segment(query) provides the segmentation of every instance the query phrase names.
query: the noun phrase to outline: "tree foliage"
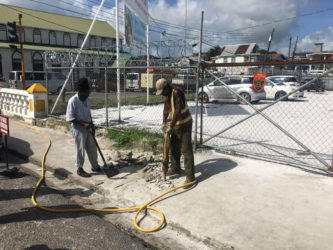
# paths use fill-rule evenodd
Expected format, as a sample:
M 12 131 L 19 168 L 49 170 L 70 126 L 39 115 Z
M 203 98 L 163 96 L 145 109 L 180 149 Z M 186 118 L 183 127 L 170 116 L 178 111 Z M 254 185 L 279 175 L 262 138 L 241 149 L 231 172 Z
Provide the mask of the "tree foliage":
M 208 61 L 211 60 L 211 57 L 214 57 L 220 54 L 222 50 L 223 49 L 219 46 L 216 46 L 212 48 L 207 52 L 205 58 L 204 56 L 204 60 Z

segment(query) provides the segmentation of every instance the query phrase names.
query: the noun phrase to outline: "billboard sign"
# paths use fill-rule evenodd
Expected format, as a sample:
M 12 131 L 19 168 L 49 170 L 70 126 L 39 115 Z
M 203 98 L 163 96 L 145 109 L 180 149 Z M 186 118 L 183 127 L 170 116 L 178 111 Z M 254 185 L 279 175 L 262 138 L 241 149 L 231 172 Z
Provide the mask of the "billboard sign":
M 125 9 L 124 13 L 125 17 L 125 26 L 124 24 L 125 30 L 125 37 L 126 43 L 129 47 L 133 42 L 141 43 L 144 43 L 146 39 L 146 33 L 145 24 L 128 8 L 125 4 Z
M 148 0 L 124 0 L 124 2 L 131 10 L 133 12 L 137 15 L 136 16 L 140 18 L 142 22 L 144 22 L 146 25 L 148 22 L 148 15 L 149 17 L 148 8 Z
M 265 84 L 266 74 L 264 73 L 254 73 L 253 84 L 253 89 L 258 92 L 262 91 L 264 88 Z

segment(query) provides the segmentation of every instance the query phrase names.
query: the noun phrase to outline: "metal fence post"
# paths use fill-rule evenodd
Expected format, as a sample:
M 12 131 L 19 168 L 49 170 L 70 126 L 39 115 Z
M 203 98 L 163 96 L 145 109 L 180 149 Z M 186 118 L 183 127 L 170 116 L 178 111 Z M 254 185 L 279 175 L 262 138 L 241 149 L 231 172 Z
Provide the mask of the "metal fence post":
M 203 21 L 204 13 L 202 10 L 201 17 L 201 21 L 200 38 L 200 45 L 198 59 L 197 71 L 196 88 L 196 96 L 195 100 L 196 104 L 195 109 L 195 131 L 194 140 L 194 144 L 195 150 L 197 147 L 197 133 L 198 115 L 198 92 L 199 80 L 199 76 L 201 61 L 201 55 L 202 43 L 202 39 Z
M 107 69 L 106 66 L 104 70 L 105 70 L 104 76 L 105 78 L 105 122 L 107 129 L 109 125 L 108 124 L 108 89 L 107 74 Z
M 46 113 L 48 116 L 49 101 L 48 86 L 48 64 L 47 57 L 47 53 L 46 51 L 44 55 L 45 59 L 44 57 L 45 63 L 45 78 L 46 84 L 45 82 L 46 86 L 45 84 L 47 91 L 47 96 L 46 109 Z
M 200 145 L 204 144 L 203 143 L 203 101 L 201 101 L 200 116 Z M 204 82 L 203 84 L 204 74 L 204 68 L 202 68 L 201 71 L 201 85 L 202 91 L 204 86 L 203 87 Z

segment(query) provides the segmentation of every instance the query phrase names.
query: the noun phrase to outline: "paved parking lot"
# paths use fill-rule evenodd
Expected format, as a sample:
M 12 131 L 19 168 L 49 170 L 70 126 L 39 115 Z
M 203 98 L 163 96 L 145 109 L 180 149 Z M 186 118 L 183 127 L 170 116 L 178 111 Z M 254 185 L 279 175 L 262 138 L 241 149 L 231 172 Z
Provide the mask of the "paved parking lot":
M 329 91 L 323 92 L 305 92 L 305 97 L 299 99 L 294 101 L 284 101 L 276 104 L 264 111 L 265 114 L 309 148 L 316 153 L 329 164 L 332 158 L 333 142 L 332 144 L 333 132 L 332 126 L 333 122 L 333 92 Z M 207 145 L 213 146 L 222 149 L 234 150 L 237 152 L 246 152 L 261 158 L 269 158 L 275 160 L 289 161 L 295 164 L 316 166 L 324 168 L 322 164 L 283 133 L 260 115 L 256 115 L 250 119 L 238 125 L 224 133 L 207 142 Z M 233 103 L 209 103 L 204 105 L 203 110 L 203 139 L 206 139 L 255 112 L 250 106 Z M 127 125 L 148 128 L 155 131 L 160 131 L 160 127 L 162 120 L 162 115 L 163 105 L 154 105 L 150 106 L 121 106 L 121 118 L 124 122 L 121 126 Z M 101 124 L 105 122 L 105 109 L 93 110 L 93 118 L 96 124 Z M 118 110 L 114 108 L 109 108 L 108 113 L 109 119 L 115 121 L 118 119 Z M 264 100 L 255 105 L 259 110 L 273 101 Z M 195 102 L 188 102 L 193 118 L 195 118 Z M 199 117 L 198 131 L 200 131 L 200 114 Z

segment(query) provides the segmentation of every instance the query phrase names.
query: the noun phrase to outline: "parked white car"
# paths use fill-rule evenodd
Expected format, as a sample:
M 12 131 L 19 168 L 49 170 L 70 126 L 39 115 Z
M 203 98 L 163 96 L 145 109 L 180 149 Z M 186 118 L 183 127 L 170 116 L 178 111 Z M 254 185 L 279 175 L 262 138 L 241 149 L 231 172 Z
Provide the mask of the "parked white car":
M 285 75 L 279 75 L 275 76 L 270 76 L 266 78 L 272 81 L 277 84 L 279 83 L 283 83 L 285 85 L 293 87 L 300 87 L 300 83 L 297 80 L 297 76 Z M 303 97 L 304 96 L 304 92 L 302 88 L 299 92 L 300 92 L 299 97 Z
M 230 76 L 226 77 L 219 78 L 231 88 L 238 94 L 251 103 L 256 103 L 261 100 L 265 99 L 265 91 L 263 90 L 259 92 L 255 91 L 252 84 L 253 80 L 253 76 Z M 199 88 L 199 101 L 203 101 L 205 103 L 215 101 L 237 101 L 243 104 L 247 103 L 241 99 L 233 93 L 224 85 L 218 80 L 214 80 L 214 81 L 208 84 L 202 88 Z
M 284 96 L 297 89 L 299 87 L 295 86 L 287 85 L 282 82 L 278 82 L 276 83 L 272 81 L 270 81 L 267 77 L 264 89 L 266 93 L 266 99 L 274 99 L 276 100 Z M 284 100 L 298 99 L 296 98 L 300 97 L 304 96 L 304 93 L 299 91 L 297 91 L 286 99 Z

